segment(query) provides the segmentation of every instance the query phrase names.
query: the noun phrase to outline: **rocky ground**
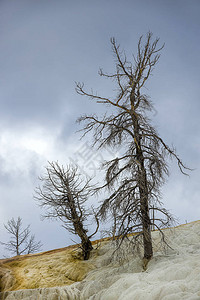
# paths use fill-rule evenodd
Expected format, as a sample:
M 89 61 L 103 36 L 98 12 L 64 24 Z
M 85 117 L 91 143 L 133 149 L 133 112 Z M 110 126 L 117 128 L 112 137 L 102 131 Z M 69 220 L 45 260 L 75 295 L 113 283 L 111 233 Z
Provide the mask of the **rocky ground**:
M 144 299 L 159 300 L 200 300 L 200 221 L 196 221 L 191 223 L 179 226 L 173 229 L 168 229 L 164 231 L 171 248 L 163 250 L 158 231 L 153 231 L 154 253 L 154 257 L 150 262 L 146 271 L 143 270 L 141 255 L 131 254 L 126 247 L 119 253 L 117 258 L 113 259 L 113 245 L 111 241 L 105 240 L 94 244 L 94 249 L 90 261 L 83 261 L 80 256 L 80 252 L 74 246 L 33 255 L 24 256 L 0 261 L 0 267 L 1 289 L 0 299 L 35 299 L 54 300 L 58 299 L 83 300 L 130 300 L 135 299 L 140 300 Z

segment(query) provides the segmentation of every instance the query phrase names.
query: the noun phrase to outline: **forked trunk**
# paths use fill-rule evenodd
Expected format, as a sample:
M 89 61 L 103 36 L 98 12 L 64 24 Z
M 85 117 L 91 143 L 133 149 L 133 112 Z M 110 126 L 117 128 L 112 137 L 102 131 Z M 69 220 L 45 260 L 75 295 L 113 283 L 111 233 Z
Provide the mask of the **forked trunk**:
M 68 188 L 68 202 L 70 206 L 71 214 L 73 222 L 74 229 L 76 234 L 80 237 L 81 241 L 81 247 L 83 254 L 84 261 L 89 259 L 91 250 L 93 249 L 92 244 L 88 236 L 87 235 L 87 231 L 84 227 L 83 222 L 77 211 L 75 204 L 75 202 L 71 193 L 71 191 L 69 187 Z

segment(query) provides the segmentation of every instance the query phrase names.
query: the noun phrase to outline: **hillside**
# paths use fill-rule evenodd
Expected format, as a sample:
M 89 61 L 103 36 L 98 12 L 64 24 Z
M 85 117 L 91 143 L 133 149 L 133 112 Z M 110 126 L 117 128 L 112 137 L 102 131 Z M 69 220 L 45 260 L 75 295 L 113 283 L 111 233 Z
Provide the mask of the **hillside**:
M 166 229 L 165 233 L 172 249 L 168 248 L 163 253 L 158 232 L 153 231 L 154 253 L 154 258 L 150 261 L 147 271 L 143 271 L 141 259 L 138 255 L 134 255 L 128 253 L 128 249 L 124 249 L 128 255 L 126 260 L 123 253 L 121 253 L 121 260 L 112 259 L 113 248 L 112 241 L 104 239 L 99 242 L 93 242 L 94 248 L 90 261 L 81 261 L 80 254 L 75 245 L 64 248 L 36 254 L 14 257 L 10 259 L 0 260 L 0 289 L 1 287 L 0 299 L 43 299 L 54 300 L 59 299 L 82 300 L 86 299 L 95 300 L 130 300 L 135 299 L 140 300 L 144 299 L 159 300 L 200 300 L 200 221 L 196 221 L 191 223 L 179 226 L 173 229 Z

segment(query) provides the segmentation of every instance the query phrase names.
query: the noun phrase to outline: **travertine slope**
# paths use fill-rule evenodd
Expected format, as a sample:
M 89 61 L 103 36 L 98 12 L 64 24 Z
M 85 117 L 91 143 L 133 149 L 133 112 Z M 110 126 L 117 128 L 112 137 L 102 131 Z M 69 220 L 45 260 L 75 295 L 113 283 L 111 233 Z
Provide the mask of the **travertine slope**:
M 72 246 L 64 249 L 60 249 L 36 255 L 22 257 L 19 259 L 14 258 L 6 261 L 1 261 L 1 289 L 5 290 L 0 295 L 0 299 L 12 300 L 17 299 L 34 299 L 54 300 L 58 299 L 83 300 L 130 300 L 135 299 L 140 300 L 144 299 L 159 300 L 200 300 L 200 221 L 196 221 L 191 223 L 179 226 L 174 229 L 169 229 L 165 230 L 166 237 L 171 246 L 164 252 L 160 250 L 162 249 L 158 232 L 153 232 L 154 250 L 154 258 L 150 261 L 147 271 L 143 270 L 140 256 L 130 254 L 126 248 L 124 249 L 126 253 L 126 260 L 123 252 L 120 253 L 121 257 L 121 261 L 111 259 L 113 250 L 111 241 L 102 241 L 100 245 L 96 244 L 95 249 L 90 260 L 85 262 L 80 259 L 79 254 Z

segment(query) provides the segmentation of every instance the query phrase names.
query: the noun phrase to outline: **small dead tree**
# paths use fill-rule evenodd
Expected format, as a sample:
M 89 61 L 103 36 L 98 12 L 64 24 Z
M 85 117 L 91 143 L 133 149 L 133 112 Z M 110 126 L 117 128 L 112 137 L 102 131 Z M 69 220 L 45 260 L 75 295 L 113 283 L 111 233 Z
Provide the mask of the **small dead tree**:
M 42 245 L 40 241 L 38 242 L 35 241 L 35 236 L 31 234 L 30 229 L 30 225 L 29 225 L 24 229 L 23 230 L 22 223 L 22 218 L 18 217 L 17 221 L 13 218 L 6 223 L 8 224 L 4 224 L 4 226 L 7 231 L 11 236 L 10 240 L 7 243 L 1 242 L 0 243 L 5 246 L 5 249 L 16 255 L 27 254 L 33 253 L 37 251 L 41 250 Z
M 61 220 L 63 224 L 62 226 L 70 232 L 79 236 L 81 240 L 81 244 L 84 260 L 89 259 L 90 253 L 93 248 L 90 240 L 92 236 L 96 234 L 99 227 L 99 223 L 94 211 L 86 211 L 85 204 L 90 194 L 91 190 L 90 180 L 86 180 L 85 184 L 83 180 L 78 172 L 78 168 L 74 166 L 70 165 L 65 169 L 56 162 L 51 162 L 46 168 L 46 174 L 44 177 L 40 177 L 41 182 L 43 183 L 42 187 L 38 187 L 36 190 L 36 194 L 35 198 L 38 202 L 41 208 L 45 208 L 46 212 L 43 216 L 45 218 Z M 88 216 L 94 214 L 97 225 L 95 232 L 89 236 L 87 235 L 88 231 L 84 224 L 84 222 Z
M 153 106 L 149 98 L 144 92 L 144 87 L 160 57 L 160 53 L 164 45 L 160 47 L 158 45 L 159 39 L 152 40 L 152 33 L 149 31 L 144 42 L 141 35 L 137 47 L 137 55 L 133 57 L 133 63 L 129 62 L 124 52 L 120 50 L 120 46 L 116 42 L 114 38 L 110 39 L 115 60 L 116 70 L 112 75 L 104 72 L 100 69 L 99 75 L 115 81 L 117 88 L 117 94 L 113 97 L 100 96 L 91 92 L 85 91 L 84 84 L 76 83 L 76 90 L 78 94 L 86 96 L 99 103 L 112 108 L 112 113 L 107 113 L 102 117 L 95 115 L 85 115 L 79 118 L 78 122 L 84 122 L 83 130 L 83 136 L 91 132 L 93 136 L 93 146 L 100 148 L 107 146 L 115 148 L 121 146 L 121 153 L 118 157 L 106 162 L 104 165 L 106 172 L 106 177 L 105 184 L 100 188 L 107 188 L 110 193 L 109 197 L 103 201 L 100 210 L 100 215 L 105 218 L 110 210 L 114 217 L 114 232 L 120 236 L 120 241 L 129 236 L 129 233 L 140 232 L 135 238 L 136 243 L 141 235 L 144 252 L 144 259 L 149 260 L 153 255 L 151 232 L 151 226 L 155 226 L 163 234 L 160 229 L 171 225 L 173 218 L 166 209 L 164 209 L 160 200 L 160 188 L 168 175 L 167 156 L 175 159 L 181 172 L 185 174 L 186 167 L 173 149 L 166 144 L 151 124 L 149 117 L 149 112 L 153 111 Z M 155 211 L 157 217 L 153 221 L 150 215 L 151 210 Z

